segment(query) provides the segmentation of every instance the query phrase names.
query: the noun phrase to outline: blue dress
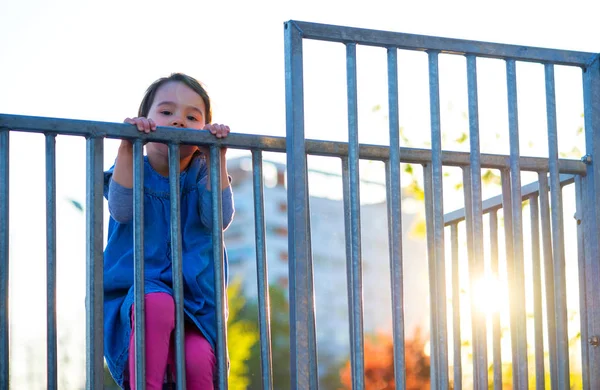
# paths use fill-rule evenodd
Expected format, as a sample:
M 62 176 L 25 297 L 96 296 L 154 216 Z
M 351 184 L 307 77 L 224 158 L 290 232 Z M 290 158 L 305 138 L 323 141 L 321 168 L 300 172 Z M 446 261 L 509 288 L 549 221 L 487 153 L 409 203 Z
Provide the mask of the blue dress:
M 185 319 L 193 322 L 215 350 L 217 336 L 215 302 L 214 270 L 211 227 L 212 213 L 210 192 L 206 188 L 208 170 L 205 160 L 195 155 L 187 169 L 180 174 L 180 196 L 184 306 Z M 123 388 L 125 367 L 127 363 L 131 328 L 130 310 L 134 301 L 133 222 L 119 223 L 111 215 L 109 223 L 108 238 L 104 254 L 104 352 L 108 367 L 117 384 Z M 144 239 L 145 293 L 164 292 L 173 295 L 171 254 L 169 180 L 155 171 L 145 156 L 144 161 Z M 230 186 L 223 191 L 223 225 L 227 228 L 233 217 L 233 196 Z M 108 200 L 108 192 L 114 165 L 104 173 L 104 195 Z M 227 281 L 228 270 L 226 253 L 223 264 Z

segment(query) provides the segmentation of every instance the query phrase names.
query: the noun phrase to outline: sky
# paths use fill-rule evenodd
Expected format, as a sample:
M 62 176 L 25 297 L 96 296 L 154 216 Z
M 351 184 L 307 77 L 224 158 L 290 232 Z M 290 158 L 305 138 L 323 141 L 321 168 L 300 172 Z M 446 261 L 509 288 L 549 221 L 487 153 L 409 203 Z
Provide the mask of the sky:
M 172 72 L 185 72 L 204 82 L 213 101 L 215 122 L 229 124 L 233 132 L 279 136 L 285 136 L 283 23 L 290 19 L 322 23 L 464 39 L 594 52 L 600 52 L 597 30 L 597 8 L 593 1 L 506 1 L 493 3 L 470 1 L 254 1 L 173 1 L 1 0 L 0 5 L 0 113 L 118 122 L 135 114 L 145 89 L 156 79 Z M 44 140 L 40 135 L 11 134 L 10 208 L 11 310 L 15 361 L 27 359 L 27 341 L 43 342 L 45 321 Z M 84 216 L 69 203 L 70 198 L 85 203 L 85 144 L 81 138 L 57 137 L 57 165 L 59 285 L 59 327 L 80 320 L 84 299 L 85 231 Z M 305 42 L 306 137 L 316 139 L 347 141 L 344 46 L 327 43 Z M 387 143 L 385 50 L 358 47 L 360 142 L 379 144 Z M 400 94 L 401 123 L 412 146 L 427 146 L 429 126 L 426 58 L 421 54 L 402 53 L 401 57 Z M 504 65 L 483 62 L 479 70 L 481 122 L 483 151 L 507 150 Z M 519 65 L 520 100 L 525 108 L 520 110 L 522 145 L 533 155 L 544 155 L 543 126 L 536 125 L 544 120 L 543 75 L 535 66 Z M 465 129 L 466 85 L 463 58 L 440 57 L 442 128 L 456 138 Z M 577 69 L 557 70 L 559 118 L 559 139 L 567 140 L 581 123 L 582 102 Z M 84 336 L 82 324 L 58 335 L 74 345 Z M 110 167 L 116 154 L 117 141 L 105 141 L 105 166 Z M 361 165 L 361 175 L 382 179 L 381 165 Z M 312 159 L 310 163 L 322 169 L 339 170 L 337 161 Z M 448 199 L 447 209 L 460 206 L 460 200 Z M 569 151 L 573 145 L 566 141 L 560 148 Z

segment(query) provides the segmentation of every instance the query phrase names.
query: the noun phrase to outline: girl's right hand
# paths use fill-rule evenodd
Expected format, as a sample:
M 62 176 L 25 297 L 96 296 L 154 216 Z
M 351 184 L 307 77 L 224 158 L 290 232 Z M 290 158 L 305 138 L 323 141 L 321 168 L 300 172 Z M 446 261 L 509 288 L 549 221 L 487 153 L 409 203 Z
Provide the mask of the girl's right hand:
M 155 131 L 157 126 L 155 122 L 152 119 L 143 117 L 136 117 L 134 118 L 126 118 L 123 123 L 126 123 L 131 124 L 137 126 L 138 131 L 148 133 L 150 133 L 150 131 Z

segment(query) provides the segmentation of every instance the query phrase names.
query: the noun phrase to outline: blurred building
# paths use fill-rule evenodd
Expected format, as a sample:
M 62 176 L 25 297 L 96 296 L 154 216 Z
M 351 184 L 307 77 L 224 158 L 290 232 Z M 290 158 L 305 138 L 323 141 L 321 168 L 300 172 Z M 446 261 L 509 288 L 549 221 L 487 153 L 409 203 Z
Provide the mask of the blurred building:
M 349 355 L 349 327 L 344 216 L 341 195 L 341 178 L 324 172 L 309 171 L 312 252 L 313 256 L 318 348 L 320 353 L 331 354 L 341 359 Z M 386 202 L 379 202 L 361 205 L 361 233 L 363 269 L 364 333 L 382 332 L 391 333 L 392 323 L 387 211 Z M 242 278 L 245 295 L 251 299 L 256 299 L 257 293 L 252 166 L 251 157 L 239 157 L 228 162 L 229 172 L 233 179 L 236 213 L 234 221 L 225 234 L 225 243 L 228 251 L 230 268 L 230 280 Z M 269 284 L 279 286 L 287 291 L 289 278 L 288 259 L 287 203 L 286 170 L 285 164 L 264 161 L 263 165 L 267 255 Z M 416 219 L 417 214 L 403 214 L 403 241 L 405 309 L 406 335 L 410 336 L 415 326 L 421 326 L 426 332 L 429 327 L 429 308 L 426 245 L 424 238 L 412 238 L 410 231 Z M 372 186 L 383 195 L 380 199 L 385 199 L 385 185 L 363 182 L 360 187 Z M 327 197 L 313 195 L 313 189 L 325 187 L 330 188 Z

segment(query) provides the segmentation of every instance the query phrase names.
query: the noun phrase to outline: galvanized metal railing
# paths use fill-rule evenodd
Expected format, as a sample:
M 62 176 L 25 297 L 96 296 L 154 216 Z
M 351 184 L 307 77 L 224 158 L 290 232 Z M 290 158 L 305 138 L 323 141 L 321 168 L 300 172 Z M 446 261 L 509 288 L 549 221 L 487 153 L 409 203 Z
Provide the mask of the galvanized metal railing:
M 291 21 L 285 24 L 286 76 L 286 94 L 289 186 L 288 191 L 290 235 L 290 274 L 294 279 L 293 298 L 291 302 L 293 371 L 297 374 L 292 382 L 299 388 L 312 388 L 317 372 L 313 321 L 314 305 L 312 286 L 307 183 L 302 178 L 306 176 L 306 155 L 311 154 L 304 136 L 303 63 L 302 41 L 306 39 L 335 42 L 345 45 L 348 100 L 348 155 L 340 156 L 343 167 L 350 324 L 352 389 L 365 388 L 362 306 L 360 211 L 358 159 L 377 159 L 386 163 L 394 341 L 395 388 L 405 388 L 404 337 L 400 170 L 400 162 L 413 162 L 414 150 L 403 150 L 399 145 L 397 49 L 427 52 L 428 57 L 431 134 L 431 149 L 423 157 L 429 267 L 431 316 L 431 379 L 433 389 L 449 389 L 445 253 L 442 167 L 449 164 L 463 168 L 469 258 L 469 272 L 471 283 L 484 275 L 483 214 L 488 211 L 482 199 L 481 168 L 501 169 L 503 186 L 502 205 L 505 212 L 506 242 L 510 271 L 511 331 L 513 358 L 513 388 L 523 389 L 529 387 L 525 303 L 522 195 L 529 190 L 521 187 L 521 171 L 539 172 L 541 190 L 539 194 L 540 208 L 532 197 L 532 216 L 534 221 L 542 210 L 544 249 L 552 368 L 551 375 L 552 388 L 568 388 L 570 379 L 566 329 L 567 325 L 563 218 L 559 174 L 574 174 L 579 185 L 578 205 L 587 211 L 581 216 L 580 287 L 584 335 L 597 335 L 600 329 L 598 304 L 592 300 L 600 291 L 598 284 L 591 285 L 589 278 L 600 276 L 598 237 L 600 174 L 593 164 L 600 156 L 600 63 L 598 54 L 489 43 Z M 358 143 L 356 45 L 376 46 L 387 50 L 388 66 L 389 122 L 390 145 L 385 156 L 370 157 Z M 477 58 L 492 58 L 506 61 L 506 70 L 510 149 L 510 156 L 490 156 L 481 153 L 479 141 Z M 520 153 L 516 80 L 516 61 L 544 63 L 545 71 L 549 159 L 523 158 Z M 438 60 L 439 53 L 465 56 L 468 96 L 470 154 L 442 152 Z M 554 64 L 582 68 L 585 112 L 586 162 L 558 160 Z M 474 355 L 474 388 L 488 388 L 488 354 L 486 321 L 482 314 L 472 312 Z M 597 349 L 583 346 L 584 385 L 587 389 L 600 387 L 600 355 Z M 499 357 L 495 354 L 494 384 L 500 386 Z M 454 254 L 458 251 L 456 238 L 457 226 L 453 223 L 451 243 Z M 453 319 L 455 336 L 460 340 L 457 325 L 461 320 L 455 306 Z M 455 363 L 455 388 L 460 388 L 460 363 Z M 492 213 L 492 233 L 497 235 L 497 215 Z M 535 297 L 536 313 L 540 310 L 540 291 L 537 287 Z M 497 258 L 498 242 L 493 240 L 493 257 Z M 540 285 L 539 272 L 536 272 L 536 287 Z M 538 376 L 543 368 L 538 358 Z M 535 264 L 539 271 L 538 252 Z M 458 276 L 455 272 L 452 277 L 454 283 Z M 493 325 L 497 334 L 498 320 Z
M 574 180 L 577 189 L 579 260 L 584 386 L 588 389 L 600 388 L 600 353 L 596 341 L 600 335 L 600 282 L 600 169 L 593 169 L 600 158 L 600 63 L 596 54 L 458 40 L 290 21 L 285 24 L 285 48 L 287 129 L 286 138 L 233 134 L 224 140 L 215 140 L 209 133 L 163 127 L 150 134 L 139 133 L 132 125 L 8 115 L 0 116 L 0 386 L 8 387 L 9 371 L 8 315 L 9 171 L 9 136 L 12 131 L 44 133 L 47 141 L 48 307 L 48 389 L 57 389 L 56 314 L 55 135 L 84 136 L 87 140 L 87 202 L 86 389 L 103 389 L 103 330 L 101 325 L 103 313 L 103 224 L 103 138 L 120 138 L 134 141 L 134 210 L 136 318 L 143 319 L 143 199 L 142 146 L 144 142 L 162 142 L 169 145 L 171 194 L 178 194 L 178 144 L 209 144 L 213 163 L 210 170 L 213 199 L 213 241 L 217 303 L 219 388 L 227 389 L 223 251 L 218 149 L 222 146 L 251 150 L 253 155 L 254 194 L 262 377 L 264 389 L 272 389 L 264 203 L 262 189 L 262 151 L 287 152 L 290 297 L 290 335 L 292 388 L 318 389 L 314 295 L 306 160 L 308 155 L 339 157 L 343 174 L 352 382 L 353 389 L 365 388 L 359 179 L 359 159 L 384 161 L 386 168 L 393 324 L 395 384 L 398 389 L 406 388 L 400 163 L 423 164 L 431 302 L 431 368 L 432 389 L 446 389 L 450 386 L 446 280 L 452 280 L 453 294 L 457 294 L 458 222 L 466 221 L 470 279 L 483 276 L 483 215 L 489 212 L 491 237 L 498 236 L 498 209 L 503 208 L 511 281 L 511 331 L 513 355 L 513 388 L 528 388 L 527 340 L 524 308 L 523 199 L 530 199 L 532 219 L 541 218 L 549 334 L 552 388 L 569 388 L 568 348 L 566 344 L 565 271 L 561 187 Z M 314 39 L 343 43 L 346 47 L 349 143 L 305 140 L 302 39 Z M 356 45 L 378 46 L 387 49 L 388 69 L 390 146 L 358 145 Z M 399 127 L 397 49 L 426 51 L 429 59 L 429 83 L 432 150 L 400 148 Z M 476 68 L 478 56 L 506 60 L 510 140 L 510 156 L 480 153 Z M 515 61 L 539 62 L 545 64 L 549 144 L 549 159 L 521 156 L 519 150 Z M 466 56 L 467 61 L 470 153 L 442 151 L 439 94 L 438 53 Z M 586 147 L 586 162 L 558 159 L 553 64 L 581 67 L 583 74 Z M 177 218 L 180 208 L 178 196 L 171 196 L 171 238 L 176 316 L 176 352 L 178 388 L 185 388 L 181 264 L 181 234 Z M 473 312 L 474 388 L 481 389 L 488 387 L 488 350 L 485 317 Z M 462 167 L 466 210 L 443 216 L 442 166 Z M 499 169 L 502 174 L 502 197 L 483 202 L 482 197 L 481 169 Z M 137 389 L 144 389 L 143 321 L 136 321 Z M 452 277 L 448 278 L 445 267 L 445 226 L 450 226 L 453 258 Z M 536 327 L 540 316 L 540 253 L 536 254 L 535 297 Z M 521 171 L 539 172 L 539 188 L 521 187 Z M 494 384 L 501 383 L 497 339 L 493 342 Z M 452 307 L 454 340 L 460 339 L 458 308 Z M 498 267 L 498 240 L 491 239 L 492 269 Z M 454 363 L 454 388 L 460 389 L 461 365 Z M 495 319 L 492 334 L 498 334 L 498 323 Z M 453 355 L 461 354 L 454 345 Z

